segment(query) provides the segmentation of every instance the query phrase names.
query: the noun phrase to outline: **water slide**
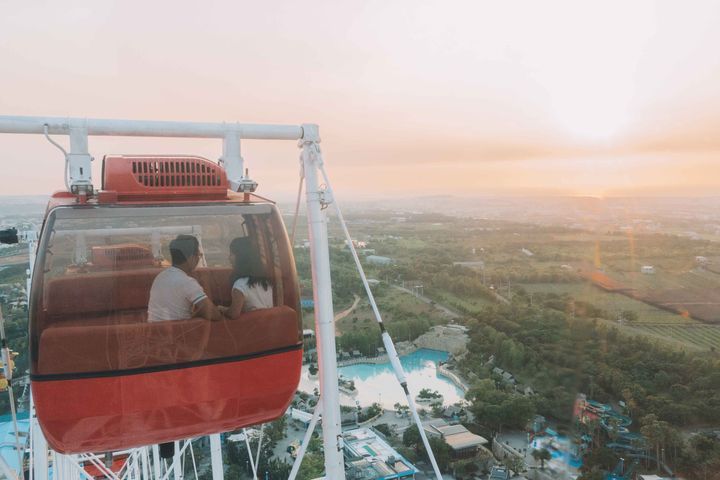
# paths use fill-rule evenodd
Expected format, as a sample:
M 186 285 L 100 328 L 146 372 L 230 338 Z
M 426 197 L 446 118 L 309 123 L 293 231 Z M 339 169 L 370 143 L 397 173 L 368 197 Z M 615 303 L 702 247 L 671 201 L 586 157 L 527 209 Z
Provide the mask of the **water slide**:
M 602 419 L 602 423 L 604 427 L 608 428 L 610 424 L 610 420 L 613 419 L 617 420 L 619 426 L 626 428 L 632 424 L 632 419 L 629 417 L 620 414 L 612 410 L 604 412 L 600 414 Z

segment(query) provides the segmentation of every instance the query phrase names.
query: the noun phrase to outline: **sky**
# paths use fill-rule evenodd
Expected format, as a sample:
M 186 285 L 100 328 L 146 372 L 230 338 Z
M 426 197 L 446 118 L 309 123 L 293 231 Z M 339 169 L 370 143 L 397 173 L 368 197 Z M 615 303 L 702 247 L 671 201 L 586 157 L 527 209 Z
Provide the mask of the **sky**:
M 720 28 L 720 1 L 692 1 L 386 1 L 135 1 L 15 2 L 0 0 L 0 115 L 22 115 L 293 124 L 319 123 L 326 166 L 338 198 L 352 199 L 418 195 L 716 195 L 720 186 Z M 0 135 L 0 194 L 43 194 L 63 187 L 63 157 L 40 135 Z M 261 194 L 283 200 L 295 197 L 298 179 L 298 147 L 292 142 L 244 141 L 243 154 Z M 100 160 L 105 153 L 199 154 L 215 160 L 222 154 L 220 141 L 116 138 L 90 138 L 96 182 L 99 186 Z

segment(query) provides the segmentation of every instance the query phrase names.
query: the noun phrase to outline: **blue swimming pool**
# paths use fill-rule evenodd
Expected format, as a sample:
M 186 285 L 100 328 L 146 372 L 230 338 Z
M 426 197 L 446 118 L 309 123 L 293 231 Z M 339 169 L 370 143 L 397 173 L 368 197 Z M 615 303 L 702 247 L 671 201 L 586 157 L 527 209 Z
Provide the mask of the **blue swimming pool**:
M 406 404 L 405 396 L 397 381 L 389 363 L 381 364 L 359 364 L 339 368 L 338 373 L 343 377 L 354 381 L 358 392 L 356 397 L 341 399 L 342 403 L 346 404 L 353 403 L 356 399 L 363 407 L 377 401 L 386 408 L 392 408 L 395 403 Z M 414 395 L 424 388 L 436 390 L 443 395 L 445 405 L 453 404 L 463 398 L 463 392 L 448 379 L 437 373 L 437 366 L 439 362 L 448 361 L 448 352 L 426 349 L 421 349 L 400 358 L 407 375 L 409 388 Z

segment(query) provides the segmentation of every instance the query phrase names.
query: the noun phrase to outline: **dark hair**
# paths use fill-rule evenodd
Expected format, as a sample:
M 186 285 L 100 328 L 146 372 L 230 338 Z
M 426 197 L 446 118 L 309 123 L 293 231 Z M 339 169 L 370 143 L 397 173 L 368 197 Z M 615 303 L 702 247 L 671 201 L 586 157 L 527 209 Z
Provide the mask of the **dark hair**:
M 265 290 L 274 283 L 268 274 L 267 270 L 261 260 L 257 250 L 254 246 L 249 237 L 237 237 L 231 241 L 229 248 L 230 252 L 235 256 L 235 260 L 232 274 L 230 278 L 231 289 L 237 279 L 247 277 L 249 286 L 257 284 L 262 285 Z
M 198 240 L 194 235 L 179 235 L 169 243 L 169 247 L 173 266 L 183 265 L 191 256 L 198 254 L 199 250 L 199 244 Z

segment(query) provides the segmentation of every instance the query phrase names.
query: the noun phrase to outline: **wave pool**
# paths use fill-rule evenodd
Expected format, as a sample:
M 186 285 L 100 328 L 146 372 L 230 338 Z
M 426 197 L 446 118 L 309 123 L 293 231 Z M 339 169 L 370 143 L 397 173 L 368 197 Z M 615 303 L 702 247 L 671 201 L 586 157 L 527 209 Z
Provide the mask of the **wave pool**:
M 368 406 L 375 402 L 380 403 L 385 409 L 393 409 L 394 403 L 407 404 L 404 393 L 396 379 L 389 362 L 380 364 L 357 364 L 338 368 L 338 374 L 347 380 L 353 380 L 357 389 L 357 395 L 351 396 L 341 393 L 340 398 L 341 404 L 352 406 L 357 402 L 362 406 Z M 414 397 L 422 388 L 428 388 L 437 391 L 443 395 L 443 403 L 448 406 L 464 398 L 463 392 L 449 379 L 437 373 L 437 364 L 448 360 L 448 352 L 426 349 L 420 349 L 410 354 L 399 357 L 406 373 L 409 387 Z M 306 367 L 303 367 L 301 383 L 301 389 L 311 392 L 316 383 L 316 379 L 310 379 Z M 420 405 L 421 408 L 427 408 L 427 405 Z

